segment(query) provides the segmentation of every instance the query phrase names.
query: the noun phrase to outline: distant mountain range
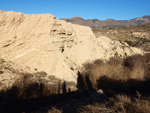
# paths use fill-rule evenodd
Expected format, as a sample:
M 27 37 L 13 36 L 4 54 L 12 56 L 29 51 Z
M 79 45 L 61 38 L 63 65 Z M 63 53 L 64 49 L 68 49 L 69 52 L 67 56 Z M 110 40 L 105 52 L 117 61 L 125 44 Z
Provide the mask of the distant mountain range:
M 88 19 L 86 20 L 81 17 L 72 17 L 71 19 L 65 18 L 61 19 L 66 21 L 69 22 L 70 22 L 74 24 L 77 24 L 91 27 L 92 28 L 97 28 L 108 27 L 113 26 L 122 27 L 137 26 L 146 24 L 150 23 L 150 16 L 145 16 L 137 18 L 136 18 L 129 20 L 118 20 L 110 19 L 104 20 L 92 19 Z

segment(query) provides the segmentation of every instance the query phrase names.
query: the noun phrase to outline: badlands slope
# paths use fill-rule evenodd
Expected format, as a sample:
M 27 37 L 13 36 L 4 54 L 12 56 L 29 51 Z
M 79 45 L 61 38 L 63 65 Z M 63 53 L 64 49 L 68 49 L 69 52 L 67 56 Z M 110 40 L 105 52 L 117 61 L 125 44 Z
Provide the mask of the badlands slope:
M 76 82 L 77 72 L 85 62 L 89 62 L 98 59 L 108 59 L 116 56 L 123 57 L 135 54 L 144 54 L 140 49 L 131 47 L 124 43 L 122 45 L 119 41 L 114 41 L 106 37 L 102 36 L 96 38 L 91 29 L 88 27 L 77 25 L 65 22 L 66 21 L 56 19 L 53 15 L 49 14 L 35 14 L 29 15 L 20 13 L 12 12 L 13 11 L 8 12 L 0 11 L 0 58 L 8 60 L 15 63 L 20 66 L 29 67 L 32 72 L 36 71 L 45 71 L 48 75 L 53 76 L 68 81 L 72 81 Z

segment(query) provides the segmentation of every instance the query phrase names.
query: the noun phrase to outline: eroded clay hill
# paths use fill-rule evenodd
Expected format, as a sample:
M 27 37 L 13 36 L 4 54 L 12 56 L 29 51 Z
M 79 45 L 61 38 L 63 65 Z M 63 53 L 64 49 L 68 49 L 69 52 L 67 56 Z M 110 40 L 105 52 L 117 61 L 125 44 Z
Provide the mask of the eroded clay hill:
M 92 31 L 89 27 L 86 27 L 65 22 L 66 21 L 56 19 L 53 15 L 49 14 L 35 14 L 29 15 L 20 13 L 12 12 L 8 12 L 0 11 L 0 57 L 4 59 L 9 60 L 21 66 L 28 67 L 33 71 L 45 71 L 48 75 L 57 77 L 58 78 L 63 79 L 67 81 L 72 81 L 76 82 L 77 75 L 77 71 L 79 70 L 83 63 L 97 59 L 109 59 L 110 57 L 117 56 L 122 57 L 134 54 L 143 54 L 143 52 L 139 49 L 131 47 L 124 43 L 122 44 L 116 41 L 114 41 L 106 37 L 102 36 L 96 38 Z

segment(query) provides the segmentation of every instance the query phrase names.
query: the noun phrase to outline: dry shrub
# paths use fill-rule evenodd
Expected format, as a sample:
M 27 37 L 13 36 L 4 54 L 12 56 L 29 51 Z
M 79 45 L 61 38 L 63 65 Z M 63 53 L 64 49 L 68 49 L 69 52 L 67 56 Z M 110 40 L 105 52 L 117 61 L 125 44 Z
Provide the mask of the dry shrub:
M 49 109 L 47 113 L 63 113 L 62 110 L 55 108 L 57 107 L 51 107 L 53 108 Z
M 92 76 L 87 73 L 84 73 L 84 75 L 82 74 L 79 73 L 81 72 L 78 72 L 77 85 L 78 90 L 81 91 L 86 90 L 97 89 L 97 83 L 95 78 L 94 77 L 96 76 Z
M 148 62 L 150 55 L 145 56 L 139 55 L 132 55 L 134 56 L 130 56 L 124 59 L 118 58 L 111 58 L 109 61 L 105 62 L 101 61 L 103 60 L 97 60 L 91 63 L 88 63 L 84 64 L 84 66 L 83 70 L 80 74 L 80 78 L 82 78 L 83 89 L 85 90 L 90 89 L 95 89 L 102 88 L 100 84 L 104 83 L 103 84 L 103 86 L 107 85 L 107 87 L 109 87 L 109 83 L 114 86 L 113 88 L 117 87 L 115 88 L 121 87 L 121 86 L 125 88 L 126 87 L 130 87 L 131 84 L 131 87 L 136 88 L 135 86 L 143 83 L 140 83 L 144 81 L 150 80 L 150 75 L 149 68 L 150 70 L 150 65 L 148 65 Z M 90 83 L 90 87 L 88 86 Z M 133 86 L 132 84 L 133 81 Z M 105 88 L 104 86 L 103 88 Z
M 139 113 L 150 113 L 150 100 L 142 99 L 136 98 L 134 103 L 132 104 L 133 108 L 135 108 L 137 109 L 133 109 L 135 110 L 132 112 Z
M 124 113 L 129 112 L 129 109 L 132 110 L 131 106 L 132 108 L 131 103 L 132 105 L 131 98 L 125 95 L 118 95 L 114 98 L 112 98 L 109 100 L 111 101 L 106 103 L 112 107 L 110 108 L 112 109 L 116 112 L 119 112 Z M 111 103 L 113 106 L 110 105 Z
M 105 104 L 103 104 L 95 103 L 95 104 L 84 106 L 83 106 L 79 108 L 78 109 L 78 113 L 113 113 L 113 111 L 109 108 L 106 107 Z
M 114 111 L 126 113 L 149 113 L 150 111 L 150 100 L 147 98 L 143 99 L 143 98 L 136 97 L 138 98 L 132 98 L 125 95 L 117 95 L 114 99 L 110 100 L 113 101 L 114 105 L 113 103 L 114 106 L 112 106 L 112 109 L 114 109 Z
M 147 75 L 148 77 L 147 73 L 147 69 L 146 58 L 143 56 L 139 55 L 136 55 L 128 57 L 124 60 L 124 66 L 128 68 L 129 70 L 130 68 L 130 72 L 129 75 L 130 73 L 130 78 L 135 79 L 144 80 Z
M 98 103 L 91 105 L 83 106 L 78 109 L 79 112 L 82 113 L 150 113 L 150 100 L 148 98 L 142 99 L 144 98 L 135 97 L 137 98 L 132 98 L 126 95 L 116 95 L 115 97 L 111 98 L 107 101 L 106 101 L 103 103 Z
M 3 92 L 6 92 L 4 93 L 15 98 L 20 99 L 30 99 L 35 98 L 46 97 L 54 95 L 63 93 L 67 93 L 67 88 L 68 82 L 65 82 L 65 80 L 62 84 L 59 79 L 55 79 L 56 83 L 52 84 L 50 84 L 44 79 L 39 78 L 44 75 L 44 77 L 46 73 L 44 72 L 39 72 L 34 75 L 30 73 L 22 73 L 23 77 L 20 78 L 15 81 L 11 88 L 7 89 Z M 37 74 L 41 75 L 42 76 L 37 76 Z M 37 78 L 34 77 L 36 76 Z M 1 90 L 0 93 L 2 92 Z M 70 92 L 70 89 L 69 90 Z
M 32 76 L 34 75 L 30 74 L 25 74 L 24 77 L 23 77 L 20 79 L 16 80 L 11 88 L 5 91 L 5 93 L 13 97 L 20 99 L 27 99 L 36 98 L 50 96 L 56 94 L 57 94 L 57 87 L 56 85 L 52 85 L 50 86 L 45 83 L 39 82 L 32 79 Z

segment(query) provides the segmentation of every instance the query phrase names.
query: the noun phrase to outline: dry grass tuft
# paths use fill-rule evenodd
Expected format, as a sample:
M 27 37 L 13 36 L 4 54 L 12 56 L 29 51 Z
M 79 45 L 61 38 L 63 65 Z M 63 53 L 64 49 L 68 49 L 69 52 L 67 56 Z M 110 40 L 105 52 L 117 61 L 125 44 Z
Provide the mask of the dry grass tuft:
M 49 109 L 47 113 L 63 113 L 62 110 L 55 108 L 57 107 L 51 107 L 53 108 Z

